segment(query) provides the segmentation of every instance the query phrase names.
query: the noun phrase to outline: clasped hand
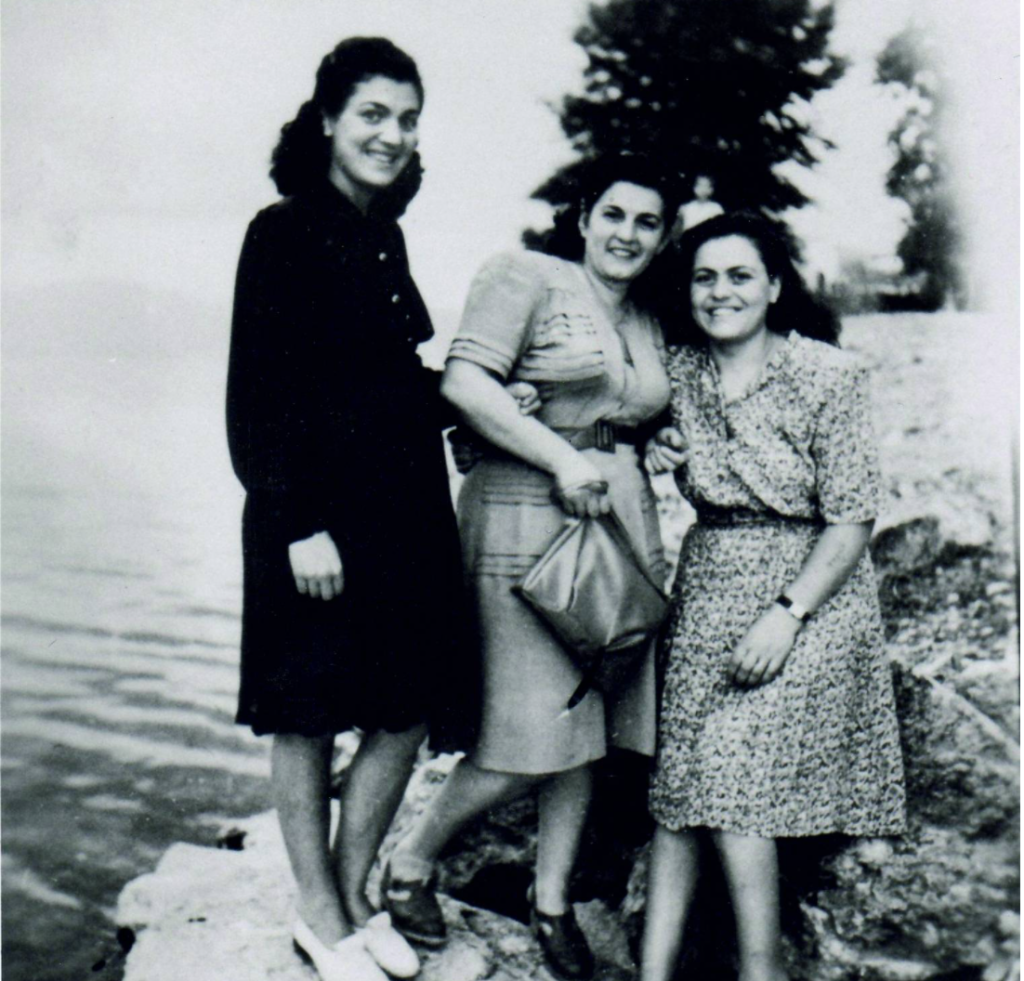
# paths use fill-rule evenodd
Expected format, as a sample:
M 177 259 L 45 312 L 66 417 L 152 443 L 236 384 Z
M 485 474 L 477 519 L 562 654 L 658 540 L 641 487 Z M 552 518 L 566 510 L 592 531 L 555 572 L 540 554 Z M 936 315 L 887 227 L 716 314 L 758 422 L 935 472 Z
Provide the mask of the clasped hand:
M 663 427 L 647 443 L 645 448 L 644 463 L 647 472 L 652 475 L 658 475 L 674 471 L 684 464 L 688 456 L 683 435 L 675 427 Z
M 755 621 L 730 655 L 727 667 L 728 676 L 735 684 L 746 687 L 755 687 L 769 683 L 781 672 L 791 651 L 800 628 L 801 623 L 779 606 L 774 605 Z
M 524 416 L 533 416 L 543 407 L 539 391 L 535 386 L 527 382 L 516 381 L 506 385 L 505 389 L 516 401 L 520 414 Z
M 299 593 L 329 601 L 343 592 L 344 580 L 342 562 L 336 546 L 328 532 L 321 531 L 305 539 L 289 544 L 289 559 L 293 576 Z
M 552 492 L 553 498 L 566 513 L 575 517 L 596 517 L 611 512 L 611 502 L 608 494 L 609 486 L 596 466 L 577 452 L 571 462 L 555 473 L 555 485 Z

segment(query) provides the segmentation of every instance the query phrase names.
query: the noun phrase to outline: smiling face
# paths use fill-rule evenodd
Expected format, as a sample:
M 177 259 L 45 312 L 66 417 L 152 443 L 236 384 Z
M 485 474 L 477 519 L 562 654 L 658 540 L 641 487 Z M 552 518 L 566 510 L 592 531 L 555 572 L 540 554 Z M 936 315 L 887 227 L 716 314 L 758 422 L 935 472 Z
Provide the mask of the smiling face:
M 366 202 L 378 191 L 392 184 L 408 163 L 418 143 L 418 125 L 421 103 L 417 89 L 409 82 L 399 82 L 384 76 L 374 76 L 357 85 L 339 115 L 333 119 L 324 118 L 324 132 L 331 140 L 331 162 L 329 174 L 332 183 L 358 203 Z
M 579 227 L 585 246 L 583 262 L 585 268 L 599 279 L 609 283 L 628 283 L 640 274 L 667 242 L 662 199 L 658 191 L 635 184 L 620 181 L 613 184 L 604 192 L 587 214 L 581 215 Z
M 690 288 L 693 319 L 710 340 L 722 343 L 734 343 L 744 341 L 766 330 L 766 319 L 769 306 L 779 298 L 780 282 L 770 277 L 757 247 L 748 239 L 738 234 L 706 241 L 696 252 Z

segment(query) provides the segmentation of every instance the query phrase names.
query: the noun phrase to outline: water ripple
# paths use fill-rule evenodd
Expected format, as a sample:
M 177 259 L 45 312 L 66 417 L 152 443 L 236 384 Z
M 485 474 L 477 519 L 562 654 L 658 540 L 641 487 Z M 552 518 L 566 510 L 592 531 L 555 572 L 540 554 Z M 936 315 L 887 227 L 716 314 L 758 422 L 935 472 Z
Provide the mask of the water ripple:
M 263 778 L 267 777 L 267 765 L 262 746 L 251 752 L 230 751 L 184 746 L 176 743 L 124 734 L 49 718 L 24 717 L 4 720 L 4 739 L 16 736 L 40 740 L 50 745 L 56 744 L 70 746 L 79 751 L 98 753 L 122 764 L 140 764 L 149 768 L 180 767 L 221 771 L 240 776 Z
M 149 631 L 115 631 L 108 628 L 40 619 L 20 614 L 5 615 L 0 621 L 5 625 L 55 633 L 65 633 L 107 639 L 122 640 L 135 643 L 151 643 L 171 647 L 183 647 L 194 646 L 221 649 L 232 649 L 236 645 L 197 638 L 187 638 Z
M 144 572 L 137 572 L 120 569 L 93 567 L 80 565 L 57 564 L 47 564 L 45 568 L 50 570 L 66 572 L 78 575 L 92 576 L 104 578 L 112 578 L 153 581 L 156 577 L 152 574 Z
M 83 906 L 80 900 L 66 893 L 53 889 L 33 870 L 24 866 L 11 856 L 4 854 L 2 860 L 4 887 L 19 893 L 29 898 L 49 905 L 78 910 Z

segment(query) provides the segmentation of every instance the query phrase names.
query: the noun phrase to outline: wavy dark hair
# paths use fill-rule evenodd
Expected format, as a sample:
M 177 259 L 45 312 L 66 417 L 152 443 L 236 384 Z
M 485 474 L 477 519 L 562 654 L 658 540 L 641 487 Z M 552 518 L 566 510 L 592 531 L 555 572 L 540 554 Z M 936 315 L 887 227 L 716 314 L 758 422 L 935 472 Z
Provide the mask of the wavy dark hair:
M 683 187 L 678 175 L 644 155 L 629 153 L 610 153 L 589 160 L 576 167 L 569 178 L 569 187 L 576 192 L 573 203 L 556 212 L 551 230 L 536 239 L 538 250 L 550 255 L 577 262 L 582 260 L 585 248 L 579 225 L 581 217 L 587 216 L 604 193 L 613 185 L 620 182 L 634 184 L 655 191 L 661 199 L 664 224 L 664 235 L 668 236 L 683 197 Z M 642 275 L 630 286 L 629 297 L 635 306 L 653 314 L 658 306 L 657 295 L 659 291 L 653 284 L 662 282 L 665 274 L 659 267 L 665 262 L 663 253 L 654 258 Z
M 662 167 L 649 157 L 639 154 L 619 153 L 599 156 L 580 165 L 572 175 L 570 186 L 576 189 L 576 197 L 574 202 L 556 213 L 552 228 L 540 244 L 540 251 L 572 261 L 580 261 L 584 253 L 584 242 L 579 229 L 580 217 L 587 215 L 605 192 L 616 182 L 630 183 L 653 190 L 658 193 L 662 201 L 666 233 L 670 228 L 683 198 L 682 187 L 677 175 Z
M 385 37 L 351 37 L 342 41 L 322 60 L 318 69 L 312 98 L 303 103 L 294 119 L 284 125 L 272 156 L 270 175 L 281 195 L 287 196 L 321 187 L 327 182 L 331 158 L 331 141 L 323 132 L 323 118 L 335 119 L 342 111 L 358 84 L 378 75 L 414 86 L 422 105 L 425 93 L 417 67 L 412 58 Z M 422 179 L 423 169 L 417 152 L 394 182 L 374 197 L 373 211 L 393 218 L 401 215 L 418 190 Z
M 783 334 L 793 330 L 802 335 L 838 346 L 840 324 L 836 314 L 811 294 L 795 266 L 789 235 L 784 225 L 754 212 L 740 211 L 717 216 L 700 223 L 684 233 L 669 260 L 675 273 L 673 286 L 665 282 L 669 294 L 659 311 L 667 341 L 673 344 L 703 345 L 706 337 L 694 321 L 689 296 L 690 282 L 697 252 L 706 242 L 737 235 L 747 240 L 757 249 L 770 278 L 780 283 L 779 299 L 768 309 L 766 324 L 771 331 Z

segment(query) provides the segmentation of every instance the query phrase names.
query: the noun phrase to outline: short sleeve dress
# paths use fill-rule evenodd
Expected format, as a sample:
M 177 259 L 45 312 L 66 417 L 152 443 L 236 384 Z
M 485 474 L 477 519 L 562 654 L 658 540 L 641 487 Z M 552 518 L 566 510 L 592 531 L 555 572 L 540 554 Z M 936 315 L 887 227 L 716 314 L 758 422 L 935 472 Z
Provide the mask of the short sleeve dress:
M 580 671 L 541 620 L 511 589 L 544 552 L 566 522 L 566 515 L 552 500 L 552 476 L 510 455 L 490 453 L 472 469 L 461 490 L 458 511 L 464 563 L 481 635 L 484 688 L 480 735 L 471 759 L 480 767 L 496 771 L 537 774 L 565 771 L 603 757 L 611 744 L 652 755 L 655 735 L 655 690 L 653 650 L 614 699 L 592 689 L 578 705 L 568 712 L 565 705 L 580 681 Z M 485 265 L 474 281 L 449 358 L 474 362 L 504 381 L 524 380 L 538 387 L 544 404 L 537 418 L 564 434 L 585 429 L 600 420 L 631 428 L 661 413 L 669 399 L 660 329 L 653 320 L 627 306 L 619 322 L 612 322 L 577 264 L 535 253 L 500 255 Z M 664 582 L 667 575 L 654 497 L 634 444 L 618 441 L 611 450 L 581 449 L 607 479 L 612 504 L 656 581 Z
M 649 806 L 657 822 L 672 829 L 702 826 L 769 838 L 836 833 L 873 836 L 901 833 L 905 820 L 905 791 L 890 666 L 885 653 L 875 578 L 867 553 L 846 582 L 803 626 L 781 674 L 768 684 L 750 689 L 735 686 L 726 675 L 727 657 L 750 625 L 794 579 L 826 524 L 865 522 L 877 514 L 880 491 L 865 372 L 850 354 L 792 332 L 771 358 L 757 381 L 736 400 L 725 403 L 715 365 L 705 348 L 683 347 L 669 355 L 673 419 L 689 446 L 688 462 L 677 474 L 678 487 L 699 515 L 683 544 L 662 660 L 657 760 Z

